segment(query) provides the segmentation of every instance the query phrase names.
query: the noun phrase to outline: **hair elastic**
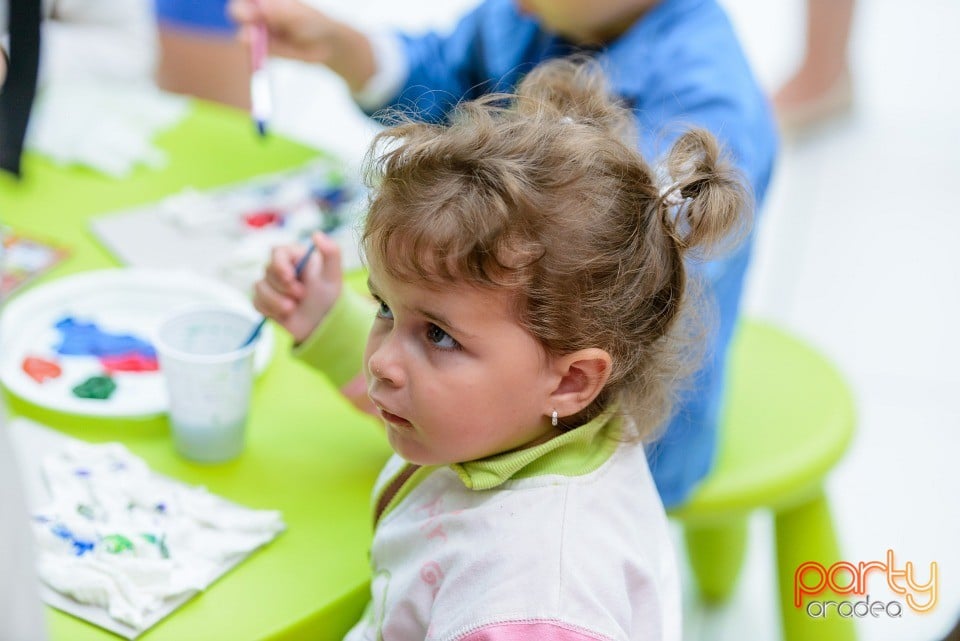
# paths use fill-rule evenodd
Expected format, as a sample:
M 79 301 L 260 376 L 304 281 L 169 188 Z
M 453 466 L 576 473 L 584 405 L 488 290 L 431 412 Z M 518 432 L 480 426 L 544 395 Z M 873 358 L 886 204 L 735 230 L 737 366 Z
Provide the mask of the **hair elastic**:
M 669 207 L 680 206 L 684 205 L 689 199 L 681 194 L 681 190 L 678 183 L 674 183 L 664 187 L 660 191 L 660 195 L 665 205 Z

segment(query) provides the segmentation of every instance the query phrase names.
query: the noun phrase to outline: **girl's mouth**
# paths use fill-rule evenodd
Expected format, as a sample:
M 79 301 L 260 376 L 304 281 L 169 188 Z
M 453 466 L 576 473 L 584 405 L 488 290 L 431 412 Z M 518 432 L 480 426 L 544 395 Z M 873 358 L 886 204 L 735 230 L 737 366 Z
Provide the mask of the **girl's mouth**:
M 412 424 L 407 420 L 389 412 L 380 407 L 378 407 L 382 417 L 388 422 L 399 427 L 410 427 Z

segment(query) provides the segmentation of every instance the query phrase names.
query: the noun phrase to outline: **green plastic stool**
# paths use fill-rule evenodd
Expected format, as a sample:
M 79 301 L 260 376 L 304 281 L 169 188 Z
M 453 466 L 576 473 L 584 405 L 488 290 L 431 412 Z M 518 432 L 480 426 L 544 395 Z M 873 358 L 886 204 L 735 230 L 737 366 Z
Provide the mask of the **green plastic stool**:
M 828 566 L 841 559 L 823 483 L 826 475 L 846 451 L 853 435 L 855 416 L 851 394 L 838 372 L 816 351 L 786 333 L 767 324 L 746 321 L 733 341 L 729 366 L 728 393 L 721 428 L 717 461 L 712 471 L 688 502 L 670 513 L 684 524 L 688 556 L 702 596 L 708 602 L 720 602 L 731 594 L 745 554 L 747 517 L 751 511 L 762 508 L 774 511 L 780 603 L 785 641 L 849 641 L 856 638 L 852 620 L 835 615 L 811 619 L 803 608 L 794 607 L 793 580 L 798 565 L 813 560 Z

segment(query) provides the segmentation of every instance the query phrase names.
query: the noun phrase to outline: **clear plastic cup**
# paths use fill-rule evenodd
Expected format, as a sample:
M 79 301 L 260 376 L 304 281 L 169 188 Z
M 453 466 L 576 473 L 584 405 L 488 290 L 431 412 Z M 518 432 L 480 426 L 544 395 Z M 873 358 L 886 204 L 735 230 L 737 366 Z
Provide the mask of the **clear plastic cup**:
M 220 462 L 235 458 L 243 449 L 252 387 L 255 343 L 241 347 L 256 321 L 241 312 L 221 307 L 202 307 L 180 311 L 167 318 L 160 326 L 155 344 L 169 396 L 169 412 L 175 448 L 183 457 L 202 462 Z

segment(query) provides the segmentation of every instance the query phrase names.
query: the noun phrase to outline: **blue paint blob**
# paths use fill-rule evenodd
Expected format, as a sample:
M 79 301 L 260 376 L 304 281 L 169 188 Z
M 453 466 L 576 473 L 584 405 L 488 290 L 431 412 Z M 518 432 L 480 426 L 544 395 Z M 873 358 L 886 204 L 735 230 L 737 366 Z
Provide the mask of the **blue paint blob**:
M 336 186 L 334 187 L 321 188 L 312 190 L 312 197 L 317 204 L 322 207 L 333 208 L 337 208 L 344 204 L 348 199 L 349 193 L 343 186 Z
M 61 333 L 62 339 L 60 345 L 55 348 L 59 354 L 66 355 L 104 357 L 136 353 L 148 358 L 156 358 L 155 348 L 148 342 L 135 336 L 127 334 L 111 334 L 100 329 L 95 323 L 79 321 L 72 317 L 65 317 L 55 324 L 55 328 Z
M 74 550 L 75 556 L 81 556 L 86 553 L 93 550 L 94 546 L 94 542 L 74 538 L 72 542 Z
M 71 530 L 61 523 L 57 523 L 50 528 L 51 533 L 60 538 L 71 543 L 75 556 L 82 556 L 86 553 L 92 551 L 95 545 L 93 541 L 84 540 L 77 537 Z

